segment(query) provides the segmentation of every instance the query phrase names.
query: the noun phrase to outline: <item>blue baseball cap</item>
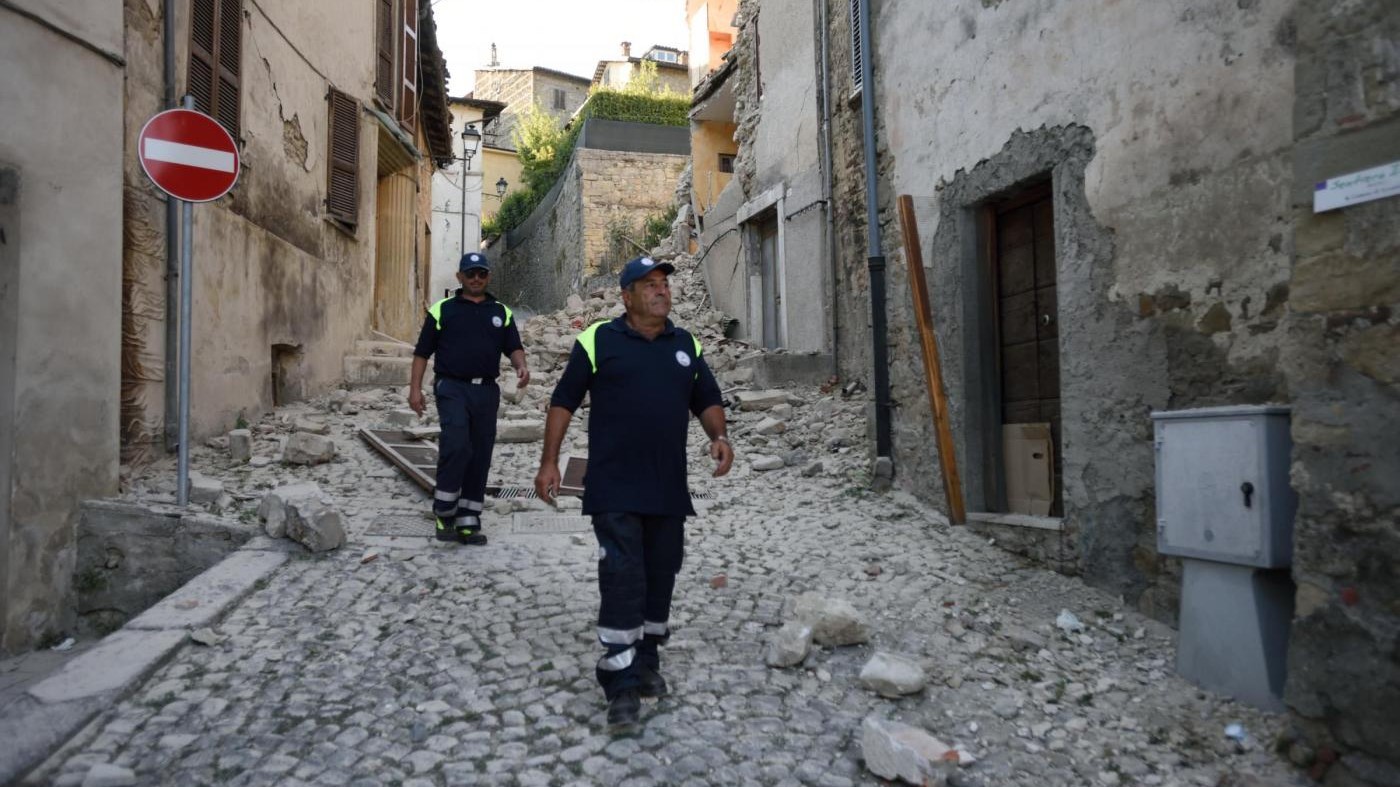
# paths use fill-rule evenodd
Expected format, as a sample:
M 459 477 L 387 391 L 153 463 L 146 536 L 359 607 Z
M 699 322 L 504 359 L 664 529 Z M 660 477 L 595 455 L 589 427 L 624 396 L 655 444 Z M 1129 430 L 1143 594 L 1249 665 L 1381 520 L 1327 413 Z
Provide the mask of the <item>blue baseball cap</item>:
M 482 269 L 490 271 L 491 267 L 490 262 L 486 256 L 475 252 L 469 252 L 462 256 L 459 263 L 459 272 L 464 272 L 471 269 Z
M 625 289 L 633 283 L 643 278 L 654 270 L 660 270 L 669 275 L 674 272 L 675 267 L 669 263 L 657 263 L 649 257 L 640 257 L 630 261 L 622 268 L 619 279 L 621 288 Z

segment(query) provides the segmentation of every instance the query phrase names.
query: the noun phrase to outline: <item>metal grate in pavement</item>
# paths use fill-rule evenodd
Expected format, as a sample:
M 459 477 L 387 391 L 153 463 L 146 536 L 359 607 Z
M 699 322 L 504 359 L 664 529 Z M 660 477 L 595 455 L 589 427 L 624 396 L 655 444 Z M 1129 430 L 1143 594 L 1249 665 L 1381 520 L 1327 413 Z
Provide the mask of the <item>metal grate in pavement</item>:
M 537 495 L 533 488 L 520 486 L 502 486 L 498 487 L 488 487 L 487 491 L 489 495 L 501 500 L 522 499 L 537 499 Z M 712 493 L 703 491 L 691 491 L 690 495 L 693 500 L 711 501 L 715 498 Z
M 382 516 L 374 519 L 363 534 L 369 536 L 422 537 L 430 537 L 434 536 L 432 520 L 422 515 L 410 515 Z
M 591 518 L 583 515 L 560 515 L 544 513 L 521 512 L 513 515 L 509 525 L 509 532 L 516 534 L 556 534 L 586 532 L 592 532 Z

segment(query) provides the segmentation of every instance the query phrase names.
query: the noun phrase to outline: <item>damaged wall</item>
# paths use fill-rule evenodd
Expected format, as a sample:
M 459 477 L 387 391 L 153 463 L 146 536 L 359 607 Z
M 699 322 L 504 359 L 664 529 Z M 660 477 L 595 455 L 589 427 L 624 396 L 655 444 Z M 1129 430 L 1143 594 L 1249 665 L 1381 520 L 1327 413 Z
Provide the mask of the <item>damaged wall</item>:
M 73 620 L 71 587 L 78 505 L 83 499 L 114 494 L 117 487 L 121 249 L 122 93 L 122 9 L 114 4 L 28 1 L 19 4 L 38 20 L 0 7 L 0 51 L 5 53 L 0 83 L 0 141 L 0 383 L 0 653 L 8 654 L 43 646 L 70 630 Z
M 633 237 L 646 218 L 665 211 L 672 204 L 677 181 L 688 163 L 688 156 L 578 148 L 551 193 L 525 222 L 486 253 L 499 256 L 499 264 L 493 272 L 493 292 L 508 304 L 542 312 L 562 308 L 569 294 L 578 292 L 592 281 L 614 275 L 630 257 L 614 258 L 611 235 L 615 227 Z M 642 253 L 625 243 L 632 257 Z M 512 242 L 516 244 L 501 251 L 500 246 Z
M 375 56 L 373 7 L 359 4 L 336 8 L 297 4 L 273 7 L 270 20 L 259 5 L 245 3 L 242 18 L 241 150 L 243 169 L 239 182 L 225 199 L 195 207 L 192 401 L 191 428 L 199 436 L 230 429 L 241 412 L 250 419 L 273 405 L 274 345 L 281 345 L 297 357 L 279 362 L 301 378 L 288 389 L 313 393 L 340 380 L 343 355 L 368 328 L 372 301 L 376 132 L 373 119 L 359 114 L 359 224 L 353 231 L 325 218 L 328 123 L 327 89 L 334 87 L 366 102 L 373 93 Z M 126 0 L 127 38 L 125 215 L 122 425 L 126 460 L 138 461 L 155 456 L 164 422 L 165 240 L 163 199 L 140 171 L 134 148 L 139 128 L 162 106 L 161 5 L 157 0 Z M 189 3 L 177 4 L 177 62 L 182 93 L 189 59 Z
M 1395 445 L 1400 434 L 1400 196 L 1315 214 L 1312 209 L 1313 183 L 1400 160 L 1400 5 L 1380 0 L 1344 4 L 1303 0 L 1296 15 L 1299 45 L 1293 127 L 1297 142 L 1291 203 L 1297 257 L 1289 277 L 1284 364 L 1292 400 L 1293 484 L 1301 500 L 1295 527 L 1296 616 L 1292 631 L 1286 701 L 1311 724 L 1315 751 L 1325 746 L 1345 753 L 1327 776 L 1326 785 L 1400 784 L 1400 561 L 1400 452 Z

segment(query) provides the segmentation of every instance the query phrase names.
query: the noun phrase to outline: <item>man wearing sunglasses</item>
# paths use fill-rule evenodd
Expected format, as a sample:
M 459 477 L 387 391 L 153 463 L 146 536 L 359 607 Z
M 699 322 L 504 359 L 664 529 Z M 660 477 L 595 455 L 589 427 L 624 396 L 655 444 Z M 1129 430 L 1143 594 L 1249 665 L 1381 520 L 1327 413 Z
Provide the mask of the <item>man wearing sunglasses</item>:
M 497 382 L 502 354 L 509 358 L 522 389 L 529 383 L 524 350 L 512 310 L 489 293 L 490 262 L 484 255 L 472 252 L 462 256 L 457 277 L 461 287 L 453 296 L 434 303 L 429 309 L 414 352 L 408 403 L 420 417 L 426 408 L 421 385 L 429 358 L 434 356 L 434 391 L 442 429 L 440 439 L 433 508 L 436 540 L 478 545 L 487 543 L 481 521 L 485 489 L 495 441 L 500 392 Z

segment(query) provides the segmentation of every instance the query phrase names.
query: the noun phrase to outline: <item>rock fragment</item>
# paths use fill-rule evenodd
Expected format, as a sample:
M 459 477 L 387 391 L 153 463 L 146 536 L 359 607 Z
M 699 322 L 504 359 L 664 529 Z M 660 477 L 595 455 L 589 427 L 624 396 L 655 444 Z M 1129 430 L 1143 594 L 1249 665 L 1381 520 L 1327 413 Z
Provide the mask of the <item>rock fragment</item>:
M 786 668 L 798 665 L 805 660 L 810 651 L 813 633 L 811 625 L 798 621 L 788 621 L 773 636 L 769 643 L 765 662 L 770 666 Z
M 850 602 L 843 599 L 827 598 L 815 593 L 807 593 L 798 598 L 794 611 L 794 618 L 811 626 L 815 643 L 826 646 L 843 646 L 863 643 L 869 641 L 869 630 L 862 617 Z
M 334 441 L 327 437 L 302 431 L 292 433 L 283 452 L 283 461 L 292 464 L 316 465 L 331 461 L 336 456 L 336 447 Z
M 537 419 L 529 419 L 527 420 L 505 420 L 498 422 L 496 439 L 498 443 L 523 443 L 536 442 L 543 439 L 544 431 L 544 422 Z
M 907 783 L 927 787 L 942 787 L 948 783 L 949 775 L 960 765 L 968 765 L 976 761 L 970 755 L 950 747 L 923 730 L 896 722 L 878 719 L 872 716 L 863 720 L 861 737 L 862 755 L 867 768 L 876 775 L 886 779 L 898 779 Z
M 237 462 L 248 462 L 252 456 L 252 432 L 247 429 L 234 429 L 227 434 L 230 458 Z
M 907 657 L 878 650 L 862 668 L 859 678 L 862 685 L 884 697 L 895 698 L 921 691 L 927 683 L 927 675 L 923 667 L 915 661 Z

